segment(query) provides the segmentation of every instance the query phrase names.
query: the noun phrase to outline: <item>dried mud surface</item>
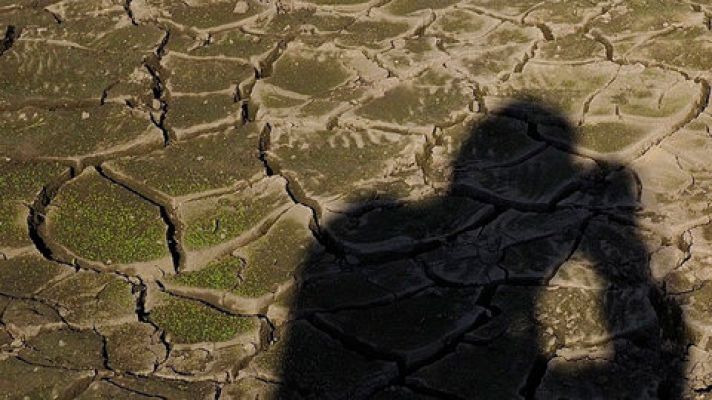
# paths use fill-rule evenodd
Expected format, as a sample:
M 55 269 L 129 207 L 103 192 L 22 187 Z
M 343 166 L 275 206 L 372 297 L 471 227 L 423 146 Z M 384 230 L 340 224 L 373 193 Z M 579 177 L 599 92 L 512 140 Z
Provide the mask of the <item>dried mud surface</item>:
M 712 74 L 712 1 L 701 0 L 0 0 L 0 399 L 271 399 L 712 398 L 712 110 L 709 103 Z

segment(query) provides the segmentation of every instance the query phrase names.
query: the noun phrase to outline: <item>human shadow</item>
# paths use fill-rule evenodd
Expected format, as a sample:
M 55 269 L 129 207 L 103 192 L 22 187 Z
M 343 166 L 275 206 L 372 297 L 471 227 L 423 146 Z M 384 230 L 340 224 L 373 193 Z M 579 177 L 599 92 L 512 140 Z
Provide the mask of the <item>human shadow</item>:
M 579 132 L 560 111 L 537 101 L 515 101 L 493 110 L 472 125 L 452 163 L 430 163 L 430 174 L 448 177 L 441 195 L 417 202 L 380 201 L 378 206 L 357 208 L 326 218 L 318 232 L 322 246 L 316 246 L 301 272 L 292 298 L 290 319 L 278 341 L 281 351 L 280 399 L 492 399 L 525 398 L 558 399 L 681 398 L 685 338 L 680 310 L 651 276 L 646 234 L 635 222 L 640 188 L 634 174 L 624 166 L 575 155 Z M 459 147 L 456 137 L 448 144 Z

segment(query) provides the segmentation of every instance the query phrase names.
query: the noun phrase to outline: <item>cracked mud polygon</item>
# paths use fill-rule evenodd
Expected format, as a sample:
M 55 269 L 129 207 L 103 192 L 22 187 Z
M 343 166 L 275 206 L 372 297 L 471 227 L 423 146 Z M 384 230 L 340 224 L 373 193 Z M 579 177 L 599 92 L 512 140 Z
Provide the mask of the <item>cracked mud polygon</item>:
M 456 399 L 712 399 L 712 46 L 712 1 L 703 0 L 0 0 L 0 399 Z

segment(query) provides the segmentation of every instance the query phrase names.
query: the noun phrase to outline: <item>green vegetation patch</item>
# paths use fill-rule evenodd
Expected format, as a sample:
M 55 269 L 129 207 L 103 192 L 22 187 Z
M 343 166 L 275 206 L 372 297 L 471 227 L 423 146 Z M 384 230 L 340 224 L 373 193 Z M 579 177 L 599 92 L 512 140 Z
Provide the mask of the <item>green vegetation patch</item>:
M 50 262 L 39 256 L 35 255 L 26 255 L 6 260 L 0 260 L 0 293 L 11 296 L 20 297 L 24 297 L 36 292 L 45 286 L 55 278 L 63 273 L 71 270 L 54 263 Z
M 121 81 L 127 81 L 135 70 L 140 69 L 145 56 L 150 54 L 149 49 L 137 49 L 140 51 L 127 51 L 127 42 L 139 39 L 130 35 L 137 33 L 140 37 L 142 28 L 133 26 L 123 31 L 119 30 L 121 37 L 113 37 L 111 31 L 99 42 L 88 41 L 77 46 L 66 45 L 63 41 L 83 42 L 82 37 L 65 29 L 63 25 L 49 32 L 54 41 L 26 40 L 15 43 L 10 51 L 14 55 L 0 59 L 0 86 L 4 90 L 0 94 L 0 105 L 20 104 L 29 100 L 43 100 L 55 103 L 65 103 L 92 100 L 98 103 L 106 89 Z M 117 25 L 106 19 L 97 19 L 93 22 L 113 26 Z M 154 28 L 149 35 L 156 38 L 160 37 L 160 30 Z M 32 33 L 23 31 L 23 39 L 31 39 Z M 92 26 L 81 26 L 89 32 Z
M 235 194 L 230 194 L 191 202 L 184 205 L 181 211 L 183 223 L 183 238 L 186 249 L 191 250 L 201 249 L 217 245 L 234 239 L 256 226 L 274 211 L 290 203 L 290 200 L 286 194 L 283 185 L 271 180 L 268 180 Z
M 240 283 L 239 273 L 243 270 L 245 264 L 243 260 L 235 257 L 228 257 L 223 259 L 211 262 L 204 268 L 198 271 L 182 273 L 171 279 L 172 282 L 182 285 L 193 287 L 222 290 L 232 289 Z
M 94 261 L 106 263 L 130 263 L 148 261 L 166 257 L 168 253 L 165 237 L 166 229 L 158 208 L 118 185 L 103 178 L 94 170 L 89 170 L 64 186 L 58 193 L 48 217 L 49 232 L 52 239 L 60 243 L 79 256 Z
M 240 251 L 248 262 L 242 275 L 243 281 L 233 290 L 235 294 L 246 297 L 258 297 L 275 291 L 278 285 L 285 282 L 295 275 L 308 259 L 313 242 L 313 238 L 309 229 L 305 224 L 290 217 L 294 214 L 290 212 L 277 222 L 268 233 L 257 241 L 252 243 Z
M 38 296 L 50 300 L 54 303 L 61 304 L 66 311 L 65 320 L 80 324 L 100 324 L 105 321 L 120 318 L 128 318 L 134 315 L 136 298 L 133 297 L 131 284 L 115 275 L 98 273 L 86 271 L 76 273 L 41 292 Z
M 202 96 L 196 95 L 171 97 L 168 102 L 169 108 L 166 118 L 166 122 L 171 129 L 187 130 L 198 125 L 211 124 L 206 128 L 198 127 L 192 129 L 198 131 L 204 131 L 222 126 L 233 125 L 239 121 L 242 110 L 240 103 L 236 102 L 232 95 L 219 93 Z M 200 113 L 195 111 L 200 109 Z
M 171 91 L 180 92 L 210 92 L 228 89 L 233 85 L 239 84 L 255 76 L 254 68 L 248 62 L 231 59 L 224 59 L 208 58 L 204 59 L 175 56 L 171 52 L 164 63 L 167 69 L 171 71 L 168 84 Z
M 408 139 L 402 136 L 385 134 L 372 142 L 364 132 L 336 131 L 319 131 L 306 133 L 302 140 L 291 143 L 287 146 L 275 146 L 274 152 L 282 169 L 295 174 L 302 188 L 310 193 L 322 196 L 347 194 L 349 185 L 382 177 L 389 163 L 395 162 L 409 145 Z M 358 142 L 352 139 L 360 136 L 364 141 L 364 145 L 359 146 Z M 301 143 L 310 143 L 303 147 Z M 333 168 L 338 164 L 340 168 Z
M 257 0 L 247 0 L 236 2 L 233 0 L 220 0 L 208 2 L 193 2 L 195 3 L 169 0 L 149 0 L 148 3 L 155 6 L 160 10 L 164 10 L 166 17 L 175 22 L 182 25 L 191 26 L 200 29 L 205 29 L 238 22 L 263 12 L 269 6 Z
M 45 332 L 31 338 L 27 342 L 28 346 L 20 352 L 20 356 L 25 360 L 30 363 L 75 369 L 103 369 L 102 346 L 102 337 L 92 330 L 83 330 L 79 331 L 67 329 Z
M 575 134 L 575 145 L 588 149 L 603 153 L 618 152 L 635 143 L 646 136 L 647 129 L 643 127 L 638 127 L 628 124 L 617 122 L 603 122 L 605 123 L 587 124 L 579 128 Z
M 230 315 L 196 301 L 171 297 L 150 312 L 149 318 L 163 329 L 170 334 L 172 341 L 179 343 L 220 342 L 229 340 L 239 334 L 247 332 L 255 328 L 257 323 L 255 318 L 242 317 Z
M 212 35 L 210 44 L 207 46 L 200 46 L 188 52 L 192 55 L 201 56 L 216 56 L 237 57 L 247 61 L 252 57 L 262 55 L 275 48 L 279 41 L 279 38 L 275 36 L 261 36 L 253 35 L 237 30 L 216 33 Z
M 270 204 L 266 204 L 258 199 L 252 200 L 240 200 L 224 197 L 218 200 L 215 209 L 206 209 L 202 212 L 185 221 L 186 226 L 184 237 L 187 249 L 200 249 L 212 246 L 233 239 L 253 227 L 271 211 Z
M 418 11 L 428 9 L 441 9 L 457 3 L 459 0 L 395 0 L 386 7 L 387 10 L 395 15 L 406 15 Z
M 382 20 L 360 20 L 348 26 L 348 31 L 340 36 L 336 39 L 340 44 L 359 47 L 362 46 L 370 48 L 378 48 L 382 43 L 388 39 L 393 39 L 407 32 L 410 27 L 406 22 L 394 22 Z
M 160 140 L 160 133 L 153 129 L 148 114 L 132 110 L 124 105 L 109 103 L 99 107 L 90 107 L 79 109 L 62 109 L 46 110 L 28 106 L 15 111 L 5 111 L 0 113 L 0 153 L 8 156 L 25 158 L 38 157 L 74 157 L 87 155 L 130 143 L 152 133 L 155 141 Z
M 0 202 L 0 247 L 21 247 L 31 244 L 28 231 L 29 206 L 40 192 L 55 179 L 63 173 L 67 172 L 67 168 L 53 163 L 37 164 L 20 162 L 0 161 Z
M 312 96 L 328 91 L 345 82 L 349 75 L 333 54 L 325 53 L 315 53 L 308 56 L 302 56 L 287 53 L 276 62 L 272 76 L 266 80 L 272 84 L 297 93 Z
M 126 158 L 107 163 L 107 169 L 115 169 L 137 181 L 160 191 L 170 196 L 177 197 L 230 187 L 242 181 L 248 181 L 252 178 L 263 173 L 264 167 L 258 157 L 258 134 L 252 130 L 230 129 L 222 133 L 205 135 L 188 142 L 180 142 L 161 150 L 145 156 Z
M 415 124 L 420 126 L 427 125 L 446 125 L 451 119 L 454 112 L 465 109 L 473 99 L 455 87 L 436 87 L 401 85 L 386 92 L 384 96 L 372 100 L 359 109 L 357 113 L 365 118 L 397 124 Z

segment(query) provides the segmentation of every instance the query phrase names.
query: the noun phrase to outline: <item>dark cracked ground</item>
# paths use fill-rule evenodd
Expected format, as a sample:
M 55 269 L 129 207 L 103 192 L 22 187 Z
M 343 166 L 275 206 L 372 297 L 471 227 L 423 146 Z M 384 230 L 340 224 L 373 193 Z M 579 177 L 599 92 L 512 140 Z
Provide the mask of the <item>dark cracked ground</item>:
M 0 253 L 0 399 L 418 399 L 712 399 L 712 113 L 709 104 L 712 63 L 712 0 L 0 0 Z

